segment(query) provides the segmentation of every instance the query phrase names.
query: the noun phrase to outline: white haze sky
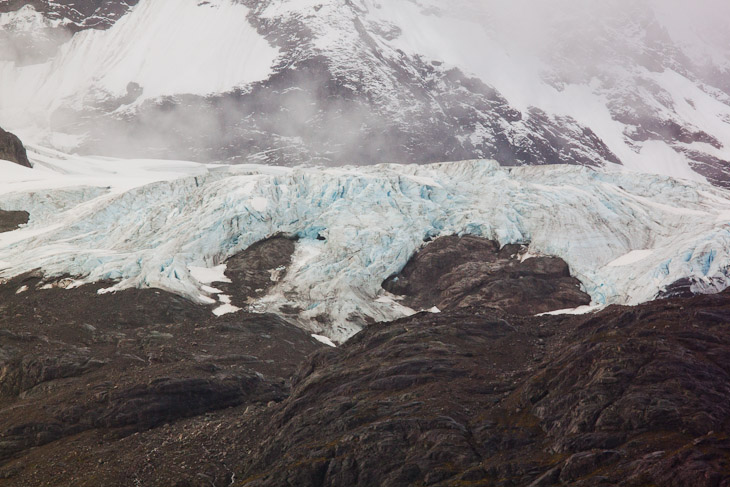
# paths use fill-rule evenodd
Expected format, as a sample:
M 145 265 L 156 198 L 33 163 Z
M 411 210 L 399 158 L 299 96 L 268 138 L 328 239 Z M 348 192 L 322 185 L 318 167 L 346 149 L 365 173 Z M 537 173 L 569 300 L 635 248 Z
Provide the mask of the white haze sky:
M 636 17 L 651 11 L 675 42 L 702 49 L 709 45 L 726 55 L 730 49 L 730 2 L 723 0 L 451 0 L 446 7 L 440 0 L 414 0 L 419 4 L 436 8 L 449 15 L 472 20 L 479 18 L 484 19 L 495 35 L 505 42 L 532 48 L 548 45 L 555 37 L 566 33 L 565 28 L 572 34 L 584 33 L 582 40 L 589 43 L 595 42 L 593 26 L 616 19 Z M 554 31 L 557 26 L 561 31 Z

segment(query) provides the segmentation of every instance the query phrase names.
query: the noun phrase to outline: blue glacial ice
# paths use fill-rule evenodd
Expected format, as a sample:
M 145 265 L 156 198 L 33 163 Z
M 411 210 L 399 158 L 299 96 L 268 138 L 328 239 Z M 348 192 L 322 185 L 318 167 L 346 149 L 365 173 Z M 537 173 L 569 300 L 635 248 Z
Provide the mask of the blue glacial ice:
M 25 209 L 33 215 L 28 227 L 0 236 L 0 274 L 6 278 L 39 268 L 49 277 L 71 274 L 86 283 L 113 278 L 116 290 L 132 287 L 153 287 L 169 290 L 201 303 L 211 302 L 204 285 L 192 276 L 190 266 L 212 268 L 259 240 L 279 233 L 299 237 L 294 261 L 287 274 L 253 309 L 274 312 L 285 304 L 303 310 L 297 318 L 300 325 L 340 342 L 359 330 L 367 317 L 379 320 L 398 318 L 410 311 L 391 299 L 383 299 L 382 280 L 399 271 L 428 238 L 452 234 L 473 234 L 507 243 L 530 243 L 530 253 L 563 257 L 596 304 L 636 304 L 654 298 L 664 287 L 683 277 L 696 277 L 705 293 L 728 288 L 730 261 L 730 193 L 702 184 L 659 176 L 595 170 L 570 166 L 503 168 L 493 161 L 480 160 L 430 165 L 384 165 L 369 167 L 283 169 L 248 165 L 197 170 L 196 176 L 174 178 L 115 190 L 102 184 L 6 192 L 0 198 L 0 209 Z M 322 326 L 314 317 L 329 316 L 332 325 Z

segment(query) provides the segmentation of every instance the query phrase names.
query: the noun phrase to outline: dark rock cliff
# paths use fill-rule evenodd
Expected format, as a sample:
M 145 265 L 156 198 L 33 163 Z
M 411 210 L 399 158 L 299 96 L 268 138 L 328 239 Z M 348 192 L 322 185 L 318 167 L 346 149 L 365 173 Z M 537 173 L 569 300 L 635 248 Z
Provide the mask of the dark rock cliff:
M 13 134 L 5 131 L 0 127 L 0 159 L 7 160 L 26 167 L 32 167 L 27 155 L 25 148 L 19 138 Z

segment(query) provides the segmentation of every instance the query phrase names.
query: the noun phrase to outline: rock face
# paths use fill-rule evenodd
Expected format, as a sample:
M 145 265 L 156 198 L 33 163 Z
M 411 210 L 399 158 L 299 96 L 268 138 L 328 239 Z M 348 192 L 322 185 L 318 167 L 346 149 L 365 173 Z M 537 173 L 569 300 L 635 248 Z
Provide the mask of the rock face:
M 30 214 L 24 211 L 10 211 L 0 210 L 0 233 L 11 231 L 17 229 L 21 225 L 28 223 Z
M 42 13 L 51 20 L 60 21 L 65 27 L 75 31 L 87 29 L 106 29 L 110 27 L 133 7 L 137 4 L 139 0 L 76 0 L 72 2 L 60 2 L 44 0 L 6 0 L 0 7 L 0 12 L 11 12 L 21 8 L 31 6 L 37 11 Z
M 85 460 L 70 457 L 66 444 L 91 445 L 105 437 L 112 445 L 134 434 L 168 426 L 192 417 L 204 418 L 228 408 L 259 408 L 287 397 L 287 381 L 307 355 L 325 345 L 276 316 L 239 313 L 216 318 L 208 309 L 159 290 L 134 290 L 98 295 L 99 285 L 69 289 L 71 279 L 43 279 L 28 275 L 0 284 L 0 470 L 7 485 L 34 485 L 48 473 L 23 471 L 27 454 L 48 458 L 59 454 L 65 458 L 47 464 L 74 486 L 81 476 L 93 486 L 105 460 L 80 469 Z M 163 473 L 156 485 L 175 485 Z M 76 448 L 73 455 L 86 455 Z M 112 482 L 123 483 L 121 477 Z
M 255 83 L 248 89 L 204 97 L 191 95 L 143 102 L 133 116 L 122 119 L 99 112 L 59 112 L 58 121 L 75 120 L 86 115 L 96 119 L 96 124 L 83 127 L 91 134 L 81 151 L 91 153 L 112 150 L 114 154 L 127 157 L 142 157 L 151 151 L 183 158 L 240 163 L 253 161 L 273 165 L 320 164 L 329 165 L 381 163 L 385 162 L 420 163 L 479 158 L 494 159 L 505 165 L 540 165 L 558 163 L 599 166 L 606 162 L 621 163 L 617 156 L 588 128 L 568 116 L 556 117 L 535 108 L 523 114 L 513 108 L 495 89 L 457 69 L 446 71 L 416 59 L 400 60 L 404 65 L 383 67 L 382 55 L 369 45 L 369 34 L 364 32 L 358 47 L 375 73 L 388 73 L 381 79 L 369 80 L 374 84 L 392 86 L 387 98 L 374 96 L 362 80 L 351 79 L 350 69 L 362 72 L 364 66 L 338 66 L 336 61 L 312 49 L 317 39 L 299 17 L 280 19 L 274 22 L 253 18 L 260 32 L 286 54 L 277 63 L 277 72 L 265 81 Z M 438 86 L 439 90 L 423 91 L 424 82 Z M 302 45 L 313 50 L 302 58 Z M 199 121 L 201 113 L 205 114 L 206 126 Z M 213 132 L 211 128 L 223 126 L 225 130 Z M 439 111 L 433 111 L 435 102 L 439 104 Z M 108 134 L 115 134 L 116 140 L 110 140 Z M 257 2 L 256 11 L 264 10 Z
M 226 261 L 226 276 L 233 282 L 229 283 L 215 283 L 218 287 L 231 295 L 233 304 L 244 308 L 258 298 L 265 296 L 268 292 L 285 274 L 295 250 L 295 240 L 279 236 L 258 242 Z
M 634 308 L 613 307 L 590 317 L 519 317 L 477 308 L 462 308 L 436 315 L 423 314 L 366 329 L 339 349 L 320 352 L 294 377 L 292 396 L 275 409 L 268 438 L 244 463 L 245 478 L 239 485 L 255 486 L 458 485 L 511 486 L 594 485 L 730 486 L 730 443 L 727 438 L 730 415 L 730 293 L 682 300 L 654 302 Z
M 405 296 L 404 304 L 415 309 L 428 309 L 434 306 L 444 310 L 474 306 L 498 308 L 511 314 L 529 315 L 590 304 L 591 298 L 580 290 L 580 282 L 571 276 L 567 265 L 562 259 L 551 257 L 530 257 L 526 246 L 508 245 L 500 249 L 498 243 L 474 236 L 448 236 L 437 239 L 426 246 L 411 259 L 401 273 L 390 278 L 382 284 L 387 291 Z
M 145 289 L 98 295 L 98 285 L 73 288 L 71 280 L 27 275 L 0 284 L 0 483 L 9 486 L 122 486 L 127 484 L 189 486 L 336 486 L 409 485 L 538 486 L 669 486 L 729 487 L 730 481 L 730 293 L 660 300 L 634 307 L 611 307 L 592 315 L 533 316 L 499 293 L 484 293 L 492 275 L 508 283 L 496 287 L 523 294 L 527 308 L 542 300 L 552 306 L 565 305 L 563 285 L 576 289 L 559 260 L 543 258 L 525 259 L 523 247 L 501 248 L 484 239 L 448 237 L 432 242 L 405 267 L 400 280 L 414 302 L 442 304 L 442 314 L 421 313 L 393 322 L 370 325 L 338 349 L 326 347 L 276 316 L 241 312 L 215 317 L 205 308 L 159 290 Z M 272 282 L 270 270 L 288 266 L 293 241 L 277 237 L 265 240 L 229 260 L 230 293 L 242 301 Z M 449 277 L 455 270 L 482 262 L 491 265 L 492 273 L 474 270 L 485 286 L 457 286 Z M 520 276 L 539 291 L 515 285 Z
M 485 239 L 445 237 L 428 244 L 388 286 L 400 289 L 412 305 L 441 305 L 440 314 L 422 313 L 393 322 L 370 325 L 338 349 L 323 346 L 305 332 L 272 315 L 239 312 L 214 318 L 210 310 L 154 288 L 99 295 L 98 289 L 110 283 L 74 287 L 72 279 L 46 279 L 30 274 L 0 284 L 0 479 L 7 486 L 127 485 L 130 478 L 140 485 L 213 486 L 316 486 L 427 485 L 524 486 L 595 485 L 729 487 L 730 479 L 730 293 L 660 300 L 632 308 L 614 306 L 592 315 L 533 316 L 533 311 L 581 304 L 586 299 L 559 259 L 527 257 L 522 246 L 501 247 Z M 293 240 L 274 236 L 229 259 L 227 292 L 242 304 L 274 283 L 272 271 L 285 272 L 294 248 Z
M 13 134 L 5 131 L 0 127 L 0 159 L 10 161 L 26 167 L 32 167 L 30 161 L 28 160 L 25 148 L 19 138 Z

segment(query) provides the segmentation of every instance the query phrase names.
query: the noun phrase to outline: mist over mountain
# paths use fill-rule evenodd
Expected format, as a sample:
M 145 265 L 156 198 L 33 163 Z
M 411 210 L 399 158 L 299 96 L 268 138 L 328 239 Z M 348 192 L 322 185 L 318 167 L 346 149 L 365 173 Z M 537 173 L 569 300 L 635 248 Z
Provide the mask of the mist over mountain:
M 278 165 L 401 162 L 427 162 L 490 157 L 505 165 L 574 164 L 593 166 L 618 163 L 631 169 L 729 185 L 730 101 L 728 34 L 722 21 L 728 14 L 728 6 L 718 1 L 678 2 L 612 0 L 598 3 L 579 0 L 516 2 L 461 0 L 445 4 L 431 0 L 214 1 L 80 2 L 73 8 L 42 1 L 1 3 L 3 33 L 0 42 L 0 123 L 28 140 L 86 154 L 189 159 L 216 162 L 259 162 Z

